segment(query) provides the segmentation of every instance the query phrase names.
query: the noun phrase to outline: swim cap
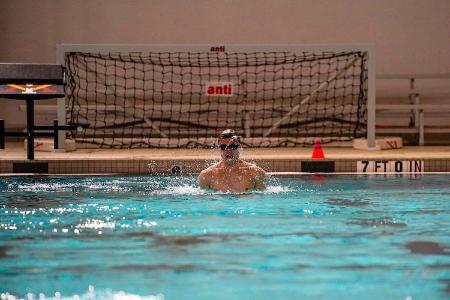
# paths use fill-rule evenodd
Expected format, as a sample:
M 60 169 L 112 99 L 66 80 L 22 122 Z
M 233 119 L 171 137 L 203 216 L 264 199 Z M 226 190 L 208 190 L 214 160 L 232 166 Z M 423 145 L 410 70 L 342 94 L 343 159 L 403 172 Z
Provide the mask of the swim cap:
M 235 131 L 232 129 L 226 129 L 220 134 L 219 139 L 228 138 L 232 139 L 240 143 L 240 139 L 241 137 L 237 135 Z

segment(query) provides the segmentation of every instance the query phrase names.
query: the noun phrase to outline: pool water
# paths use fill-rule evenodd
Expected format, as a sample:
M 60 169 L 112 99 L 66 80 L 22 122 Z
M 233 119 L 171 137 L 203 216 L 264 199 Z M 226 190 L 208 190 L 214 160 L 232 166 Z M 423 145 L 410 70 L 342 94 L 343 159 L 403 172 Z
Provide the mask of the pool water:
M 267 191 L 239 195 L 199 190 L 194 177 L 0 177 L 0 290 L 2 298 L 139 299 L 431 299 L 450 299 L 450 175 L 398 176 L 328 176 L 306 175 L 294 178 L 272 178 Z

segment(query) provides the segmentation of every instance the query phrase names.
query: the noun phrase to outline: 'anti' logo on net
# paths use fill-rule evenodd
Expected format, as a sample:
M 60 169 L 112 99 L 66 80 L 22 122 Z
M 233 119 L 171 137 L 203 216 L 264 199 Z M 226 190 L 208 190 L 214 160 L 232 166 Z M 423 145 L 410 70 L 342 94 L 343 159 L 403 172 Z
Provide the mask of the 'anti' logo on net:
M 232 82 L 210 82 L 206 84 L 205 90 L 206 96 L 222 96 L 229 97 L 233 96 L 234 91 L 233 84 Z
M 225 46 L 214 46 L 216 47 L 211 47 L 210 50 L 212 52 L 225 52 Z

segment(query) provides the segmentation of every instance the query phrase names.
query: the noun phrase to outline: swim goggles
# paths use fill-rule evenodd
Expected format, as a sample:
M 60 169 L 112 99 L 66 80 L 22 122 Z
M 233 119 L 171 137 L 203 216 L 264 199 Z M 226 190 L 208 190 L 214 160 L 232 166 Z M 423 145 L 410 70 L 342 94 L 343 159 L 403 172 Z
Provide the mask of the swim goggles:
M 222 151 L 229 150 L 227 149 L 234 150 L 235 150 L 239 148 L 240 146 L 240 144 L 236 144 L 232 143 L 233 144 L 220 144 L 219 147 Z

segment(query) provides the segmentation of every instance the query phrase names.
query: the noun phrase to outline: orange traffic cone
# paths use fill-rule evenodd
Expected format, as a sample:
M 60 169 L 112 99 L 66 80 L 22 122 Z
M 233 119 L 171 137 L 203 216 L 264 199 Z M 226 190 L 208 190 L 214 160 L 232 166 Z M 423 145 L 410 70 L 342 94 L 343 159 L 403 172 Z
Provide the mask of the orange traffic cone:
M 325 157 L 321 146 L 320 139 L 316 139 L 315 141 L 314 148 L 312 156 L 312 159 L 325 159 Z

